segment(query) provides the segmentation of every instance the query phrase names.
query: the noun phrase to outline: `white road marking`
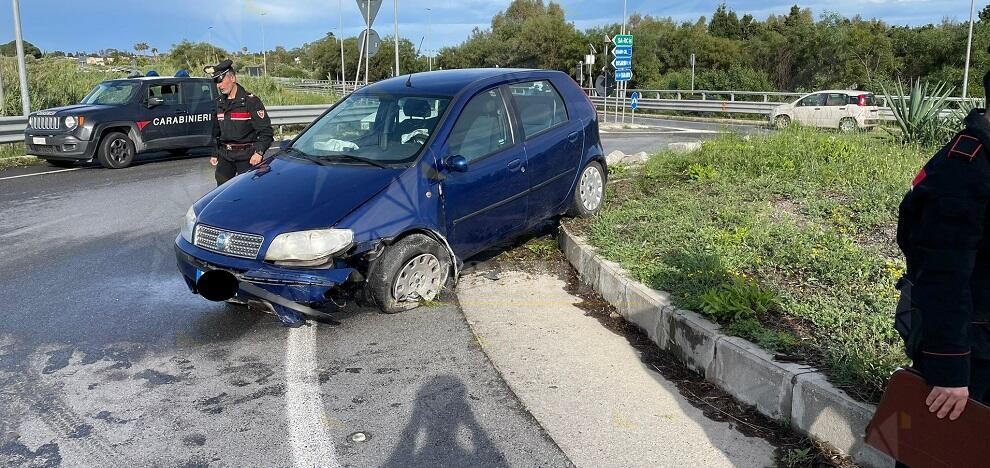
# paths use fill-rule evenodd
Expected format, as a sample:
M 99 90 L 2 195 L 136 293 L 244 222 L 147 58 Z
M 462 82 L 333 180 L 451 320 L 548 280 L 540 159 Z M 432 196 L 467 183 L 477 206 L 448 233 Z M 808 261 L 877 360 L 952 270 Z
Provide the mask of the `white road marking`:
M 285 403 L 290 442 L 294 467 L 323 467 L 340 468 L 329 429 L 325 421 L 316 365 L 315 349 L 316 333 L 316 324 L 310 321 L 310 325 L 289 330 L 285 357 L 287 387 L 285 397 Z
M 56 170 L 38 173 L 30 174 L 25 174 L 16 176 L 12 176 L 0 178 L 0 180 L 4 180 L 13 179 L 43 175 L 64 172 L 80 170 L 84 168 L 72 168 L 66 169 Z

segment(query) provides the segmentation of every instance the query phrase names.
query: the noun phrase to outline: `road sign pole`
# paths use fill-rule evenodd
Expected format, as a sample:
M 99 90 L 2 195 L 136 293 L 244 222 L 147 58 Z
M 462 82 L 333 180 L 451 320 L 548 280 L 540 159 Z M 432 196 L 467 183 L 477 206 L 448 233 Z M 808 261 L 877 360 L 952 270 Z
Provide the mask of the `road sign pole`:
M 25 116 L 30 115 L 30 101 L 26 71 L 25 58 L 22 35 L 20 15 L 19 0 L 12 0 L 15 31 L 16 47 L 16 52 L 19 69 L 20 90 L 23 114 Z
M 400 75 L 399 43 L 398 14 L 397 4 L 397 0 L 393 0 L 394 18 L 394 31 L 395 35 L 394 39 L 395 63 L 395 77 Z

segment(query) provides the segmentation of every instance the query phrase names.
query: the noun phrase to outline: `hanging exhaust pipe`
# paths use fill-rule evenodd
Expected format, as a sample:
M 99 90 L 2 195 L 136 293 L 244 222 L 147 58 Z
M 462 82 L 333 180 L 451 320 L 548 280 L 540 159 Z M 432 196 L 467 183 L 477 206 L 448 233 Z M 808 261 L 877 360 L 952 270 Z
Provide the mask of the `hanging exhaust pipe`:
M 235 276 L 227 271 L 219 270 L 212 270 L 202 274 L 196 284 L 197 290 L 202 297 L 211 301 L 220 302 L 228 300 L 234 297 L 239 289 L 239 282 Z

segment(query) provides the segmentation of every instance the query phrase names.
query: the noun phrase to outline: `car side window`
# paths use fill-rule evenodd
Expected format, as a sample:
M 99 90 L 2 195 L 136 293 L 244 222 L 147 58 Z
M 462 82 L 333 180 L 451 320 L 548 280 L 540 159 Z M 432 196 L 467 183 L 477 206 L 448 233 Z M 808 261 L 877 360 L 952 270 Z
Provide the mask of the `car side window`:
M 176 83 L 169 83 L 163 84 L 152 85 L 148 87 L 148 92 L 146 98 L 155 97 L 161 97 L 164 101 L 164 105 L 171 106 L 175 106 L 181 104 L 181 97 L 178 84 Z
M 849 101 L 849 97 L 845 94 L 835 93 L 831 93 L 827 95 L 826 106 L 834 106 L 838 107 L 847 105 Z
M 501 92 L 496 88 L 481 93 L 473 97 L 464 108 L 460 116 L 454 126 L 448 139 L 449 154 L 462 156 L 469 162 L 477 160 L 513 145 L 513 140 L 506 109 Z
M 198 112 L 214 106 L 214 101 L 211 90 L 212 84 L 200 82 L 189 82 L 182 85 L 185 87 L 185 93 L 186 99 L 192 112 Z
M 825 94 L 814 94 L 804 98 L 798 102 L 797 106 L 801 107 L 808 106 L 823 106 L 825 99 Z
M 513 103 L 521 122 L 524 136 L 526 140 L 566 122 L 568 118 L 567 110 L 563 100 L 560 95 L 548 80 L 527 82 L 512 84 L 508 86 L 511 93 Z

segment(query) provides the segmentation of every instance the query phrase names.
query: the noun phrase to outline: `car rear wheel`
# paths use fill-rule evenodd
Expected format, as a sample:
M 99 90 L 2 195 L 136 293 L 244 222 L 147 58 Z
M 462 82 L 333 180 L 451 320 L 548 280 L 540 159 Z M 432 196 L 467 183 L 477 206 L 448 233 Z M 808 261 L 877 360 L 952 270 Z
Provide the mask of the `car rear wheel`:
M 775 118 L 774 123 L 777 128 L 785 128 L 789 126 L 791 122 L 791 118 L 786 115 L 780 115 Z
M 423 302 L 437 299 L 446 284 L 451 266 L 452 259 L 444 247 L 432 238 L 421 234 L 413 234 L 388 247 L 374 265 L 368 277 L 366 286 L 368 295 L 374 304 L 384 313 L 392 314 L 416 308 Z
M 841 119 L 839 123 L 839 130 L 844 133 L 851 133 L 857 130 L 857 123 L 855 119 L 848 117 Z
M 590 217 L 596 214 L 601 208 L 604 201 L 605 191 L 604 187 L 606 178 L 602 165 L 596 161 L 592 161 L 586 165 L 579 178 L 577 186 L 575 188 L 570 208 L 567 213 L 571 216 L 584 217 Z
M 111 132 L 104 136 L 98 149 L 98 160 L 103 167 L 111 169 L 116 169 L 128 167 L 133 161 L 135 154 L 135 149 L 133 143 L 126 134 L 119 132 Z
M 52 166 L 62 168 L 67 168 L 75 166 L 75 161 L 63 160 L 46 160 L 47 163 Z

